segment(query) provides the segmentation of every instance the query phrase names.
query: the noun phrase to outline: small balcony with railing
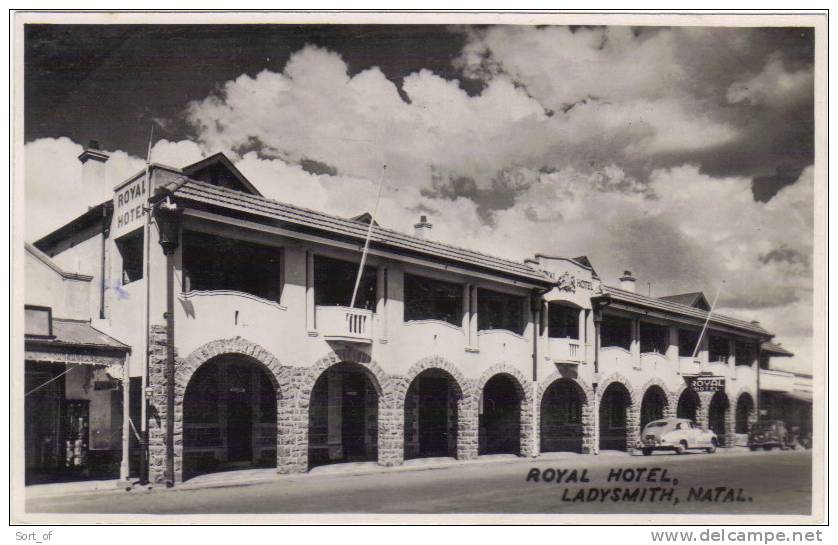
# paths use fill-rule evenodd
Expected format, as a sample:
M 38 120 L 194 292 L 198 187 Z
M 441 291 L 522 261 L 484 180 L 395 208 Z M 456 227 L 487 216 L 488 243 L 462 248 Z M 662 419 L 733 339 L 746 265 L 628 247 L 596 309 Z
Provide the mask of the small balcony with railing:
M 374 315 L 373 310 L 377 295 L 377 271 L 375 267 L 366 266 L 360 279 L 354 301 L 352 299 L 359 267 L 358 263 L 322 256 L 314 256 L 314 267 L 315 330 L 325 341 L 345 342 L 363 344 L 372 344 Z
M 585 343 L 580 338 L 580 323 L 582 319 L 582 309 L 577 306 L 572 306 L 568 303 L 563 303 L 550 302 L 548 306 L 548 338 L 549 354 L 552 360 L 557 363 L 580 363 L 586 361 L 587 353 Z
M 575 363 L 584 362 L 586 357 L 585 345 L 580 340 L 565 338 L 549 338 L 549 346 L 550 356 L 554 362 Z
M 367 344 L 372 343 L 373 333 L 373 314 L 371 310 L 338 306 L 323 306 L 317 305 L 315 309 L 316 328 L 326 341 L 340 341 Z

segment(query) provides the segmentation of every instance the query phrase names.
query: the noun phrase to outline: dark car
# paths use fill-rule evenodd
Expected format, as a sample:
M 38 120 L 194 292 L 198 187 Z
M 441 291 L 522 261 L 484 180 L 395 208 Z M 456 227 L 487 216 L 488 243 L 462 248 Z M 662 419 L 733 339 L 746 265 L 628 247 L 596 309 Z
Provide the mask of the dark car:
M 784 450 L 788 448 L 795 448 L 796 444 L 794 439 L 783 421 L 779 420 L 768 420 L 757 422 L 753 426 L 748 434 L 748 446 L 752 451 L 762 447 L 766 451 L 776 447 Z

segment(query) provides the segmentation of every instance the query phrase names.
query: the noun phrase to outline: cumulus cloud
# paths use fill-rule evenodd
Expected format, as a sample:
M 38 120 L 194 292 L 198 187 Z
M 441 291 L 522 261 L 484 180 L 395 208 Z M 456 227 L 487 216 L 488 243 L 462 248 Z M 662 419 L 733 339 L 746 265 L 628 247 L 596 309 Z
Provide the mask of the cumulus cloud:
M 195 132 L 196 141 L 157 142 L 153 160 L 180 168 L 218 150 L 228 153 L 238 167 L 267 197 L 348 217 L 373 209 L 382 164 L 388 165 L 378 222 L 409 233 L 419 214 L 429 215 L 435 239 L 519 260 L 537 252 L 569 256 L 588 255 L 606 282 L 628 267 L 638 275 L 641 292 L 650 284 L 653 296 L 703 289 L 711 297 L 720 286 L 722 310 L 747 319 L 759 319 L 800 356 L 803 368 L 811 351 L 813 171 L 801 164 L 772 198 L 755 201 L 751 171 L 722 175 L 707 166 L 746 139 L 755 140 L 736 112 L 761 105 L 787 116 L 805 100 L 808 68 L 774 56 L 761 56 L 750 74 L 719 68 L 720 50 L 741 60 L 750 43 L 739 35 L 690 29 L 602 29 L 528 28 L 505 26 L 473 31 L 457 63 L 464 77 L 482 79 L 481 93 L 469 95 L 458 82 L 421 69 L 394 83 L 377 67 L 353 73 L 338 53 L 309 45 L 293 55 L 282 70 L 240 76 L 219 86 L 217 91 L 186 106 L 184 116 Z M 53 227 L 81 213 L 123 177 L 142 167 L 142 160 L 115 152 L 108 164 L 108 188 L 79 188 L 81 147 L 66 139 L 33 141 L 26 145 L 28 207 L 46 212 L 54 208 L 56 189 L 71 204 L 49 219 Z M 27 211 L 27 238 L 51 229 Z
M 105 165 L 104 179 L 96 183 L 82 177 L 82 163 L 77 159 L 85 148 L 65 137 L 55 139 L 45 137 L 25 144 L 24 153 L 26 178 L 24 187 L 25 219 L 25 240 L 33 241 L 63 225 L 87 211 L 89 207 L 99 204 L 113 197 L 113 187 L 145 167 L 145 161 L 120 150 L 102 150 L 110 156 Z M 189 141 L 173 142 L 161 139 L 152 147 L 152 161 L 179 167 L 198 161 L 203 156 L 198 144 Z
M 793 71 L 787 70 L 781 53 L 773 53 L 768 59 L 762 71 L 758 73 L 732 83 L 727 92 L 727 100 L 732 103 L 746 102 L 753 106 L 766 106 L 774 108 L 780 108 L 804 102 L 813 95 L 813 75 L 812 68 L 808 67 Z
M 106 165 L 104 183 L 93 184 L 85 181 L 82 176 L 82 165 L 78 159 L 84 148 L 66 137 L 55 139 L 45 138 L 26 143 L 24 153 L 26 178 L 24 188 L 25 210 L 25 239 L 34 241 L 85 212 L 90 207 L 113 197 L 113 186 L 144 167 L 144 162 L 121 151 L 106 151 L 111 156 Z
M 573 130 L 563 137 L 554 132 L 551 140 L 570 153 L 557 157 L 564 164 L 584 165 L 584 160 L 602 165 L 616 160 L 625 171 L 645 180 L 654 168 L 690 163 L 699 165 L 703 171 L 718 176 L 742 175 L 753 178 L 773 176 L 776 170 L 793 171 L 792 177 L 774 178 L 767 184 L 755 182 L 754 193 L 770 199 L 779 187 L 793 182 L 805 166 L 812 163 L 813 107 L 813 74 L 810 44 L 804 34 L 781 29 L 663 28 L 597 27 L 593 28 L 500 26 L 468 30 L 469 40 L 457 62 L 466 75 L 491 83 L 498 77 L 508 77 Z M 753 103 L 771 106 L 756 110 Z M 777 53 L 778 43 L 785 48 Z

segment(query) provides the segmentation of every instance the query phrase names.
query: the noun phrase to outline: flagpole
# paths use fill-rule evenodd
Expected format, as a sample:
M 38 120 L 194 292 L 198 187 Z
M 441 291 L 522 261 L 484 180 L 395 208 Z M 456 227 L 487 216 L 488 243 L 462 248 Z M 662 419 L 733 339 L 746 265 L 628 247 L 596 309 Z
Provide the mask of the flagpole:
M 382 190 L 387 166 L 385 163 L 382 168 L 378 189 L 376 202 L 372 213 L 370 219 L 360 264 L 354 287 L 350 304 L 350 308 L 354 308 L 356 299 L 368 252 L 371 235 L 381 197 Z
M 715 307 L 721 290 L 721 286 L 719 286 L 715 297 L 708 313 L 704 324 L 699 337 L 696 343 L 692 357 L 693 361 L 694 360 L 699 349 L 704 335 L 708 327 L 711 315 Z
M 150 132 L 145 169 L 146 202 L 144 203 L 145 213 L 145 220 L 143 226 L 143 279 L 145 284 L 144 297 L 144 319 L 141 387 L 141 411 L 140 420 L 142 440 L 140 442 L 140 482 L 145 485 L 148 481 L 149 472 L 148 463 L 148 398 L 147 393 L 149 373 L 150 315 L 150 245 L 149 241 L 151 230 L 150 224 L 151 214 L 149 202 L 151 190 L 150 169 L 154 125 L 152 124 Z

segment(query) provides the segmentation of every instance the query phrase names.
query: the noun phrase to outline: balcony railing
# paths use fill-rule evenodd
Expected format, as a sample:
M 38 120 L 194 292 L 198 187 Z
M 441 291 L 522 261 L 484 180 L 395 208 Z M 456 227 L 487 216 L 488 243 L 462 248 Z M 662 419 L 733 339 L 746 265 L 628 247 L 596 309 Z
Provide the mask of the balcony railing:
M 560 338 L 549 338 L 550 357 L 555 361 L 566 362 L 581 362 L 585 361 L 585 348 L 582 342 L 576 339 Z
M 350 308 L 339 306 L 316 306 L 316 328 L 326 340 L 345 341 L 363 343 L 372 343 L 372 330 L 373 314 L 370 310 Z

